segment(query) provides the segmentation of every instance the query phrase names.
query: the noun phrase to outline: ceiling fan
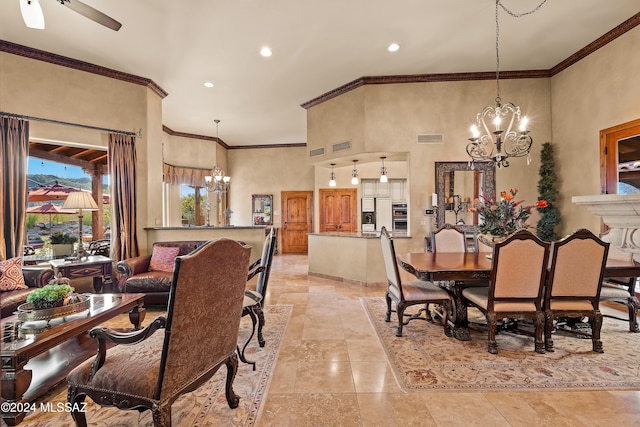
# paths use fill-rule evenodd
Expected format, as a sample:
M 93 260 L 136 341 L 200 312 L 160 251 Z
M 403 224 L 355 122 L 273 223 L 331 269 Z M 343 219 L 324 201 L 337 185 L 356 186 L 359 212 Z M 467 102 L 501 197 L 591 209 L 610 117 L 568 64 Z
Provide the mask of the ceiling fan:
M 86 4 L 78 0 L 54 0 L 59 3 L 84 16 L 94 21 L 115 31 L 117 31 L 121 28 L 122 24 L 110 17 Z M 27 27 L 38 29 L 44 29 L 44 16 L 38 0 L 20 0 L 20 7 L 23 19 Z

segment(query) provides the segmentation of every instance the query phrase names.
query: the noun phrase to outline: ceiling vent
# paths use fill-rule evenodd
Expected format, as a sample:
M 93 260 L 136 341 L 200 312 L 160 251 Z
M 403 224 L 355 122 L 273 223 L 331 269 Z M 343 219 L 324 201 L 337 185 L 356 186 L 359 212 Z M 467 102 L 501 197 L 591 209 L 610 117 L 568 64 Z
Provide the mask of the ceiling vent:
M 323 147 L 315 149 L 309 151 L 309 156 L 312 157 L 321 156 L 325 154 L 325 148 Z
M 351 146 L 350 141 L 344 141 L 346 142 L 338 143 L 333 145 L 333 152 L 335 152 L 347 150 L 351 148 Z
M 444 135 L 442 134 L 418 134 L 417 137 L 417 143 L 420 144 L 442 144 L 444 141 Z

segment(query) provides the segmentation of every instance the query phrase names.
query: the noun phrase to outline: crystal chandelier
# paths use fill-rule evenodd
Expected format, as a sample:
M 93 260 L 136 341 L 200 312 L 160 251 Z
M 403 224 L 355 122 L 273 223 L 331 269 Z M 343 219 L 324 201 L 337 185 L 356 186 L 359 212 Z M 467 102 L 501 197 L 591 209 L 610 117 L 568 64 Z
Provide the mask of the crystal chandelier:
M 226 176 L 224 171 L 221 167 L 216 164 L 212 169 L 210 176 L 205 176 L 206 191 L 215 193 L 219 196 L 228 191 L 230 186 L 230 177 Z M 216 123 L 216 141 L 219 142 L 218 131 L 218 127 L 220 120 L 217 119 L 213 121 Z
M 542 1 L 535 9 L 530 12 L 518 15 L 512 13 L 500 4 L 500 0 L 496 0 L 495 14 L 496 26 L 496 80 L 497 94 L 494 106 L 487 106 L 476 116 L 476 123 L 471 127 L 472 137 L 466 148 L 472 168 L 474 161 L 494 161 L 499 168 L 509 166 L 508 158 L 527 156 L 527 165 L 531 162 L 530 152 L 533 141 L 527 129 L 527 118 L 521 115 L 520 107 L 509 102 L 503 105 L 500 94 L 499 67 L 500 63 L 499 50 L 499 33 L 498 6 L 502 7 L 506 12 L 513 16 L 518 17 L 532 13 L 539 9 L 547 0 Z

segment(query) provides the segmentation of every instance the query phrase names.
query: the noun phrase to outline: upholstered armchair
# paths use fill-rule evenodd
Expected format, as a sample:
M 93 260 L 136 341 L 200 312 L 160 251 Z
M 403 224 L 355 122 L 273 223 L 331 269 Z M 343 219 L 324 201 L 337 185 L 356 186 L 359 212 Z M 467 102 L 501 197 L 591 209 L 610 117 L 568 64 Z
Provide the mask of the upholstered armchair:
M 78 410 L 87 395 L 100 406 L 112 406 L 127 410 L 151 410 L 155 426 L 171 426 L 171 405 L 180 395 L 195 390 L 208 380 L 223 365 L 227 367 L 226 399 L 230 408 L 237 408 L 239 400 L 232 387 L 238 365 L 236 349 L 251 248 L 229 239 L 221 238 L 207 243 L 192 253 L 176 258 L 166 317 L 157 317 L 148 327 L 135 332 L 121 333 L 102 327 L 94 328 L 89 334 L 98 340 L 98 352 L 95 360 L 88 360 L 73 370 L 68 376 L 68 402 L 73 410 L 71 414 L 77 426 L 86 426 L 85 412 Z M 108 343 L 120 344 L 107 351 Z
M 54 272 L 51 268 L 36 266 L 22 266 L 20 258 L 14 258 L 16 261 L 16 271 L 21 271 L 16 274 L 21 274 L 24 281 L 24 285 L 13 283 L 13 280 L 9 280 L 11 276 L 17 279 L 17 275 L 0 268 L 0 281 L 2 284 L 0 294 L 0 310 L 2 318 L 12 315 L 17 310 L 18 306 L 26 302 L 27 296 L 36 288 L 42 287 L 48 283 L 54 276 Z M 11 263 L 10 259 L 1 263 Z
M 461 229 L 454 225 L 447 223 L 432 232 L 431 240 L 432 244 L 432 252 L 467 252 L 467 247 L 465 233 Z
M 182 256 L 190 253 L 205 243 L 205 241 L 176 241 L 174 242 L 157 242 L 153 244 L 152 254 L 122 260 L 116 264 L 115 269 L 121 275 L 118 281 L 118 290 L 123 293 L 145 293 L 145 305 L 167 305 L 173 270 L 173 260 L 178 256 Z

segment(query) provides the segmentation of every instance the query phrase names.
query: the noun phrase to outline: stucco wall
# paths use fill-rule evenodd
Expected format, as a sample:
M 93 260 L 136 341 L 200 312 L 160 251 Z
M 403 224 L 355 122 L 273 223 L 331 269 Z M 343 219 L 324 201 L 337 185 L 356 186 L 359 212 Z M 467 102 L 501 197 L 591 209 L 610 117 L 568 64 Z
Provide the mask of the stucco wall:
M 581 195 L 596 195 L 601 193 L 600 184 L 600 171 L 599 134 L 601 130 L 640 118 L 640 50 L 640 27 L 636 27 L 602 48 L 563 71 L 551 79 L 552 97 L 551 109 L 552 113 L 552 131 L 560 183 L 561 200 L 559 205 L 563 220 L 563 232 L 567 233 L 579 228 L 585 227 L 595 232 L 600 231 L 600 219 L 582 207 L 571 203 L 571 197 Z

